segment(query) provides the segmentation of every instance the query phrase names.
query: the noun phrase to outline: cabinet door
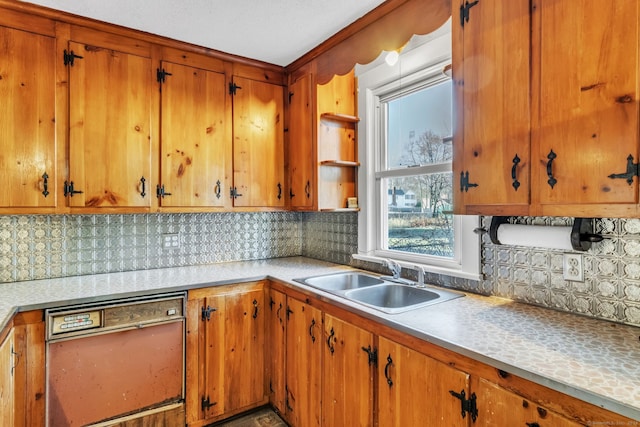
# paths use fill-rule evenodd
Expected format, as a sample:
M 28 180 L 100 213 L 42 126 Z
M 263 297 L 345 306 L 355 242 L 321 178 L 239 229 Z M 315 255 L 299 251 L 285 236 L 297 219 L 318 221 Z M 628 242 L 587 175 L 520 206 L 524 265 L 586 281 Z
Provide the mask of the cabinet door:
M 14 345 L 13 330 L 11 330 L 0 346 L 0 425 L 5 426 L 14 426 L 14 409 L 15 403 L 14 398 L 15 394 L 14 387 Z
M 109 207 L 149 207 L 151 198 L 156 195 L 150 190 L 151 132 L 151 97 L 152 75 L 151 59 L 107 48 L 71 42 L 68 49 L 83 58 L 76 57 L 69 71 L 70 103 L 70 124 L 69 179 L 73 184 L 73 189 L 82 193 L 70 193 L 69 206 L 74 207 L 104 208 Z
M 233 140 L 234 186 L 238 194 L 234 201 L 234 206 L 247 207 L 283 207 L 285 200 L 284 176 L 283 115 L 283 87 L 276 85 L 234 76 L 233 78 L 236 91 L 233 100 Z
M 508 209 L 526 209 L 530 201 L 530 54 L 530 0 L 483 0 L 468 6 L 469 20 L 462 26 L 459 20 L 454 20 L 452 30 L 454 39 L 453 60 L 454 93 L 456 101 L 454 143 L 455 212 L 460 213 L 475 213 L 466 210 L 468 205 L 510 205 Z M 453 0 L 453 10 L 458 11 L 464 2 L 459 0 Z M 468 178 L 469 183 L 478 185 L 463 188 L 462 183 Z
M 321 423 L 321 396 L 322 338 L 322 312 L 308 304 L 288 297 L 287 302 L 287 314 L 286 391 L 286 418 L 289 424 L 298 427 L 319 427 Z
M 227 95 L 224 74 L 163 61 L 161 67 L 168 74 L 162 86 L 161 99 L 161 184 L 168 195 L 161 198 L 160 205 L 164 207 L 224 207 L 230 199 L 228 191 L 231 182 L 228 176 L 231 158 L 231 136 L 227 129 Z
M 2 27 L 0 27 L 0 100 L 0 144 L 2 151 L 0 158 L 0 173 L 3 188 L 0 192 L 0 207 L 13 207 L 32 208 L 56 206 L 56 174 L 55 101 L 56 79 L 55 56 L 55 38 Z
M 325 313 L 323 343 L 324 347 L 322 377 L 322 426 L 373 426 L 373 369 L 376 362 L 368 356 L 374 352 L 373 334 Z
M 311 83 L 312 75 L 306 74 L 290 85 L 289 90 L 290 101 L 289 108 L 290 117 L 289 124 L 289 159 L 291 208 L 298 210 L 313 210 L 315 194 L 315 180 L 313 171 L 315 163 L 317 157 L 314 150 L 312 126 L 313 120 Z
M 190 291 L 187 306 L 187 352 L 186 371 L 187 391 L 186 396 L 187 424 L 192 425 L 203 425 L 266 403 L 267 399 L 264 380 L 265 376 L 265 314 L 263 282 L 250 283 Z
M 269 354 L 267 361 L 269 377 L 269 390 L 270 402 L 278 413 L 285 414 L 285 365 L 286 343 L 286 295 L 281 292 L 273 290 L 269 290 L 269 310 L 267 316 L 267 327 Z
M 477 398 L 477 404 L 479 412 L 478 418 L 474 426 L 481 427 L 501 427 L 505 426 L 518 427 L 536 426 L 541 427 L 577 427 L 582 425 L 545 409 L 517 395 L 481 378 L 475 391 Z
M 470 417 L 461 418 L 461 402 L 450 394 L 450 390 L 460 394 L 463 390 L 469 397 L 469 375 L 408 348 L 380 336 L 379 340 L 378 365 L 378 425 L 387 427 L 458 426 L 466 426 Z
M 536 140 L 538 148 L 535 154 L 539 177 L 537 184 L 541 204 L 638 203 L 637 177 L 630 186 L 625 179 L 611 179 L 609 175 L 627 172 L 627 158 L 632 155 L 634 164 L 638 162 L 638 12 L 638 0 L 625 0 L 606 2 L 591 0 L 579 0 L 571 2 L 541 1 L 533 16 L 539 19 L 540 31 L 539 45 L 534 43 L 534 69 L 539 69 L 539 134 Z M 539 47 L 539 59 L 536 53 Z

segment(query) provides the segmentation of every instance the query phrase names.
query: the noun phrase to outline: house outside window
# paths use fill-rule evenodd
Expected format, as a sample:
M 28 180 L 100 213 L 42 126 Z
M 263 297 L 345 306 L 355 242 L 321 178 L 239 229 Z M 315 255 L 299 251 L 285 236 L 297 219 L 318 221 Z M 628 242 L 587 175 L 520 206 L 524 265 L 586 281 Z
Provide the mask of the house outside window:
M 417 47 L 405 48 L 397 64 L 391 67 L 385 63 L 357 68 L 359 87 L 359 109 L 362 120 L 359 129 L 359 154 L 362 164 L 359 177 L 360 204 L 358 253 L 353 256 L 358 259 L 381 262 L 391 259 L 408 268 L 420 267 L 427 271 L 472 279 L 480 279 L 480 249 L 479 236 L 472 231 L 479 226 L 479 217 L 453 215 L 452 136 L 453 123 L 451 79 L 443 73 L 444 66 L 450 63 L 451 53 L 450 32 L 447 25 L 435 33 L 418 40 L 414 37 L 409 44 L 416 43 Z

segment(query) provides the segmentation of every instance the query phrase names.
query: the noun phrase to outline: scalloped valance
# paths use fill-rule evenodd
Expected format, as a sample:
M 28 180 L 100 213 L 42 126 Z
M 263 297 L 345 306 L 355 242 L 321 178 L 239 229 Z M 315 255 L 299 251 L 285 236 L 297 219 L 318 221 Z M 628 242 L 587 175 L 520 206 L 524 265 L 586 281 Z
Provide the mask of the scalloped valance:
M 334 75 L 342 75 L 348 73 L 357 63 L 366 64 L 376 59 L 382 51 L 389 51 L 399 49 L 406 44 L 413 35 L 424 35 L 432 32 L 444 24 L 451 15 L 451 0 L 389 0 L 359 20 L 355 22 L 286 68 L 291 72 L 313 61 L 316 75 L 316 83 L 323 84 L 331 80 Z

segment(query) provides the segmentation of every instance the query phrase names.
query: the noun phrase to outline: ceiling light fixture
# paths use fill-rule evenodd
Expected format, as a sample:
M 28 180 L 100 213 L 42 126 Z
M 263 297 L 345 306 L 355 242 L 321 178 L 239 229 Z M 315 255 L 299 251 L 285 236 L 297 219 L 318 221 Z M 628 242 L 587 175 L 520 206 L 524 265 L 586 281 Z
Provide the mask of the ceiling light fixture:
M 399 58 L 399 54 L 397 50 L 392 50 L 387 53 L 385 57 L 385 62 L 390 66 L 394 66 L 397 62 Z

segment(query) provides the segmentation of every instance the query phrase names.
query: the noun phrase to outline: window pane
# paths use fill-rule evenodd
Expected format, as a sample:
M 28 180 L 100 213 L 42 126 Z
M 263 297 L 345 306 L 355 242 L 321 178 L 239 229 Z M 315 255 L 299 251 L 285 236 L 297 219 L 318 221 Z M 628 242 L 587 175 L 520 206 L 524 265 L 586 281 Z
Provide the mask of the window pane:
M 392 100 L 387 102 L 387 116 L 386 120 L 387 138 L 387 169 L 395 169 L 418 165 L 426 165 L 451 161 L 452 157 L 452 149 L 449 137 L 452 135 L 452 89 L 450 79 L 440 83 Z
M 454 236 L 452 206 L 452 172 L 398 178 L 386 179 L 387 197 L 387 249 L 420 254 L 452 258 L 454 254 Z

